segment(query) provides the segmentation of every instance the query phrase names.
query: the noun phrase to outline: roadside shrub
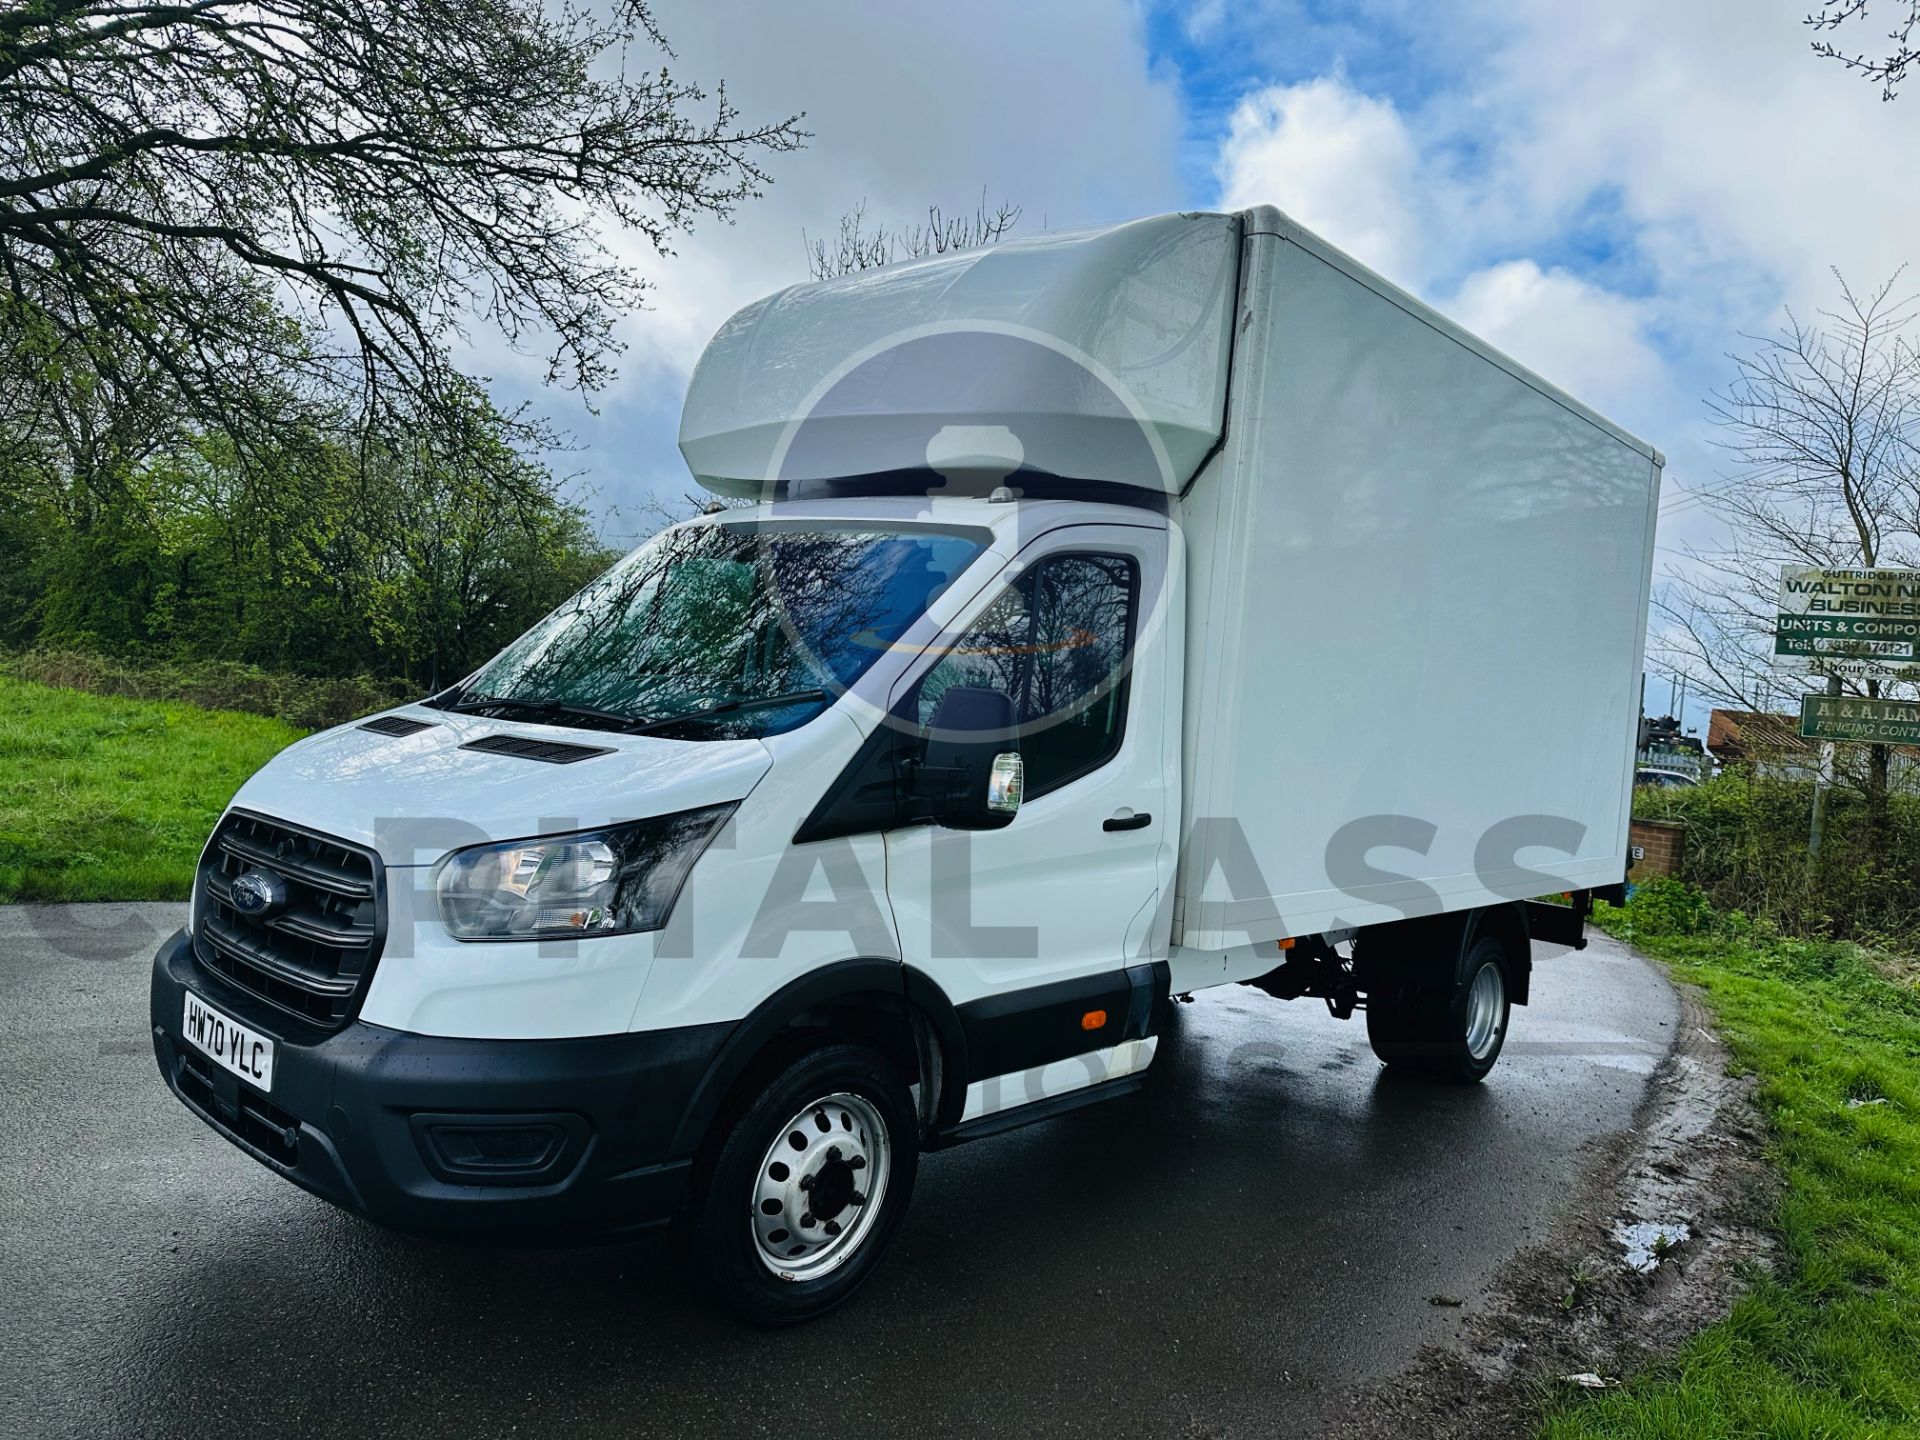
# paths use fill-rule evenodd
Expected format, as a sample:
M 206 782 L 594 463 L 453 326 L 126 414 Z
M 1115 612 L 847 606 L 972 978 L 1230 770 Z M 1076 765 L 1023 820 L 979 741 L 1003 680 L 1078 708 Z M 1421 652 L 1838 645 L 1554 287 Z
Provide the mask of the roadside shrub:
M 0 661 L 0 672 L 48 686 L 126 698 L 182 701 L 210 710 L 236 711 L 275 718 L 302 730 L 324 729 L 417 697 L 420 688 L 405 681 L 377 679 L 369 676 L 317 677 L 268 670 L 228 660 L 153 661 L 112 658 L 83 651 L 35 649 Z
M 1771 778 L 1734 771 L 1694 788 L 1640 788 L 1635 795 L 1636 818 L 1682 820 L 1687 828 L 1681 879 L 1698 888 L 1714 908 L 1764 919 L 1785 934 L 1811 938 L 1842 939 L 1909 951 L 1920 942 L 1920 798 L 1899 792 L 1888 797 L 1884 812 L 1876 817 L 1864 796 L 1841 786 L 1830 793 L 1822 857 L 1817 867 L 1809 864 L 1808 835 L 1814 789 L 1811 782 Z
M 1666 877 L 1659 877 L 1637 887 L 1622 915 L 1631 932 L 1642 936 L 1686 937 L 1709 933 L 1716 926 L 1716 914 L 1710 898 L 1701 890 L 1683 881 Z

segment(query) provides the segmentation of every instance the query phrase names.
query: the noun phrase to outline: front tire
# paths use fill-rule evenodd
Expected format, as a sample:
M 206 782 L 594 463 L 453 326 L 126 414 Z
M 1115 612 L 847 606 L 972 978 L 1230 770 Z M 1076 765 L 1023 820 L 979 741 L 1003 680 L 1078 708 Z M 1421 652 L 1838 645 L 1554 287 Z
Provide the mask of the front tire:
M 879 1263 L 906 1209 L 918 1165 L 918 1124 L 909 1087 L 889 1059 L 863 1045 L 833 1043 L 811 1050 L 786 1066 L 738 1113 L 718 1147 L 695 1228 L 704 1268 L 724 1304 L 751 1323 L 778 1328 L 816 1318 L 848 1299 Z

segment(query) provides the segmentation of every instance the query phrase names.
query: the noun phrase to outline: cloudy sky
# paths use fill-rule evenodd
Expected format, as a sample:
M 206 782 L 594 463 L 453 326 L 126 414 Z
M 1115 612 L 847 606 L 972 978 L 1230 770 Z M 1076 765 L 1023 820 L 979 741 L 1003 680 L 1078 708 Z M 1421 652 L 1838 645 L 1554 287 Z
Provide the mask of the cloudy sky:
M 1668 452 L 1662 558 L 1711 539 L 1711 522 L 1690 493 L 1720 474 L 1701 402 L 1725 378 L 1739 332 L 1771 329 L 1787 305 L 1812 311 L 1833 296 L 1832 267 L 1872 284 L 1920 253 L 1920 186 L 1913 185 L 1920 91 L 1897 102 L 1808 52 L 1805 0 L 1612 0 L 1606 5 L 1541 5 L 1535 0 L 1154 0 L 976 0 L 972 3 L 659 0 L 655 8 L 689 78 L 723 79 L 748 118 L 806 111 L 807 150 L 774 159 L 775 184 L 729 226 L 705 225 L 666 260 L 633 252 L 658 285 L 653 308 L 626 323 L 621 378 L 586 410 L 571 394 L 541 401 L 581 446 L 564 460 L 611 538 L 652 529 L 639 502 L 689 486 L 673 440 L 687 373 L 709 333 L 739 304 L 807 276 L 802 233 L 832 233 L 841 214 L 863 200 L 873 218 L 910 221 L 931 202 L 967 208 L 980 193 L 1024 207 L 1023 229 L 1059 228 L 1175 209 L 1273 203 Z M 493 351 L 486 365 L 505 394 L 522 393 L 529 370 Z M 1885 25 L 1871 15 L 1857 42 L 1868 46 Z

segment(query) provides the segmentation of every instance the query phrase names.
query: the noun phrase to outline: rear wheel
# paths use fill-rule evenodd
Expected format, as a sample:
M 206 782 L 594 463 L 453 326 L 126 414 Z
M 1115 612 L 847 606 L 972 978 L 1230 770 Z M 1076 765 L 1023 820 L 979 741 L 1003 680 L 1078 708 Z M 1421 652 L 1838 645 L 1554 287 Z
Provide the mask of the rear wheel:
M 1370 1045 L 1379 1060 L 1390 1067 L 1417 1068 L 1423 1065 L 1430 1040 L 1428 1020 L 1433 1007 L 1419 987 L 1405 982 L 1397 982 L 1369 992 L 1365 1011 Z
M 1500 940 L 1488 935 L 1477 942 L 1469 954 L 1464 981 L 1455 988 L 1443 1023 L 1442 1044 L 1436 1048 L 1429 1066 L 1441 1077 L 1461 1083 L 1476 1083 L 1485 1078 L 1495 1064 L 1504 1045 L 1510 1016 L 1507 954 Z
M 908 1086 L 890 1060 L 863 1045 L 828 1044 L 799 1057 L 774 1077 L 732 1122 L 716 1154 L 696 1228 L 704 1265 L 724 1304 L 757 1325 L 784 1326 L 815 1318 L 847 1299 L 877 1265 L 904 1212 L 917 1168 L 917 1120 Z
M 1458 1083 L 1478 1083 L 1492 1070 L 1504 1045 L 1510 1017 L 1509 982 L 1510 962 L 1501 940 L 1491 935 L 1481 937 L 1470 949 L 1460 982 L 1450 986 L 1422 986 L 1400 979 L 1368 995 L 1368 1037 L 1377 1057 L 1390 1066 L 1419 1069 Z

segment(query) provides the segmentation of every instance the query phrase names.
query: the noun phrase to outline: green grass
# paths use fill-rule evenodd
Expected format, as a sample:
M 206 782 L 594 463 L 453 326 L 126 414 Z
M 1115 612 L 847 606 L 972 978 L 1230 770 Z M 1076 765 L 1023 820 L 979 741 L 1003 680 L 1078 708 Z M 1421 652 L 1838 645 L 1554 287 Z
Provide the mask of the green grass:
M 199 852 L 226 802 L 248 774 L 303 733 L 277 720 L 174 703 L 93 695 L 0 676 L 0 901 L 185 900 Z
M 1786 1183 L 1776 1224 L 1785 1244 L 1780 1274 L 1760 1278 L 1726 1321 L 1702 1333 L 1673 1358 L 1612 1393 L 1568 1400 L 1546 1420 L 1547 1440 L 1581 1437 L 1857 1437 L 1920 1434 L 1920 988 L 1915 967 L 1880 961 L 1847 944 L 1787 939 L 1738 915 L 1718 916 L 1691 890 L 1663 881 L 1600 919 L 1608 929 L 1670 963 L 1679 977 L 1703 987 L 1738 1064 L 1757 1075 L 1759 1100 L 1771 1126 L 1771 1153 Z

